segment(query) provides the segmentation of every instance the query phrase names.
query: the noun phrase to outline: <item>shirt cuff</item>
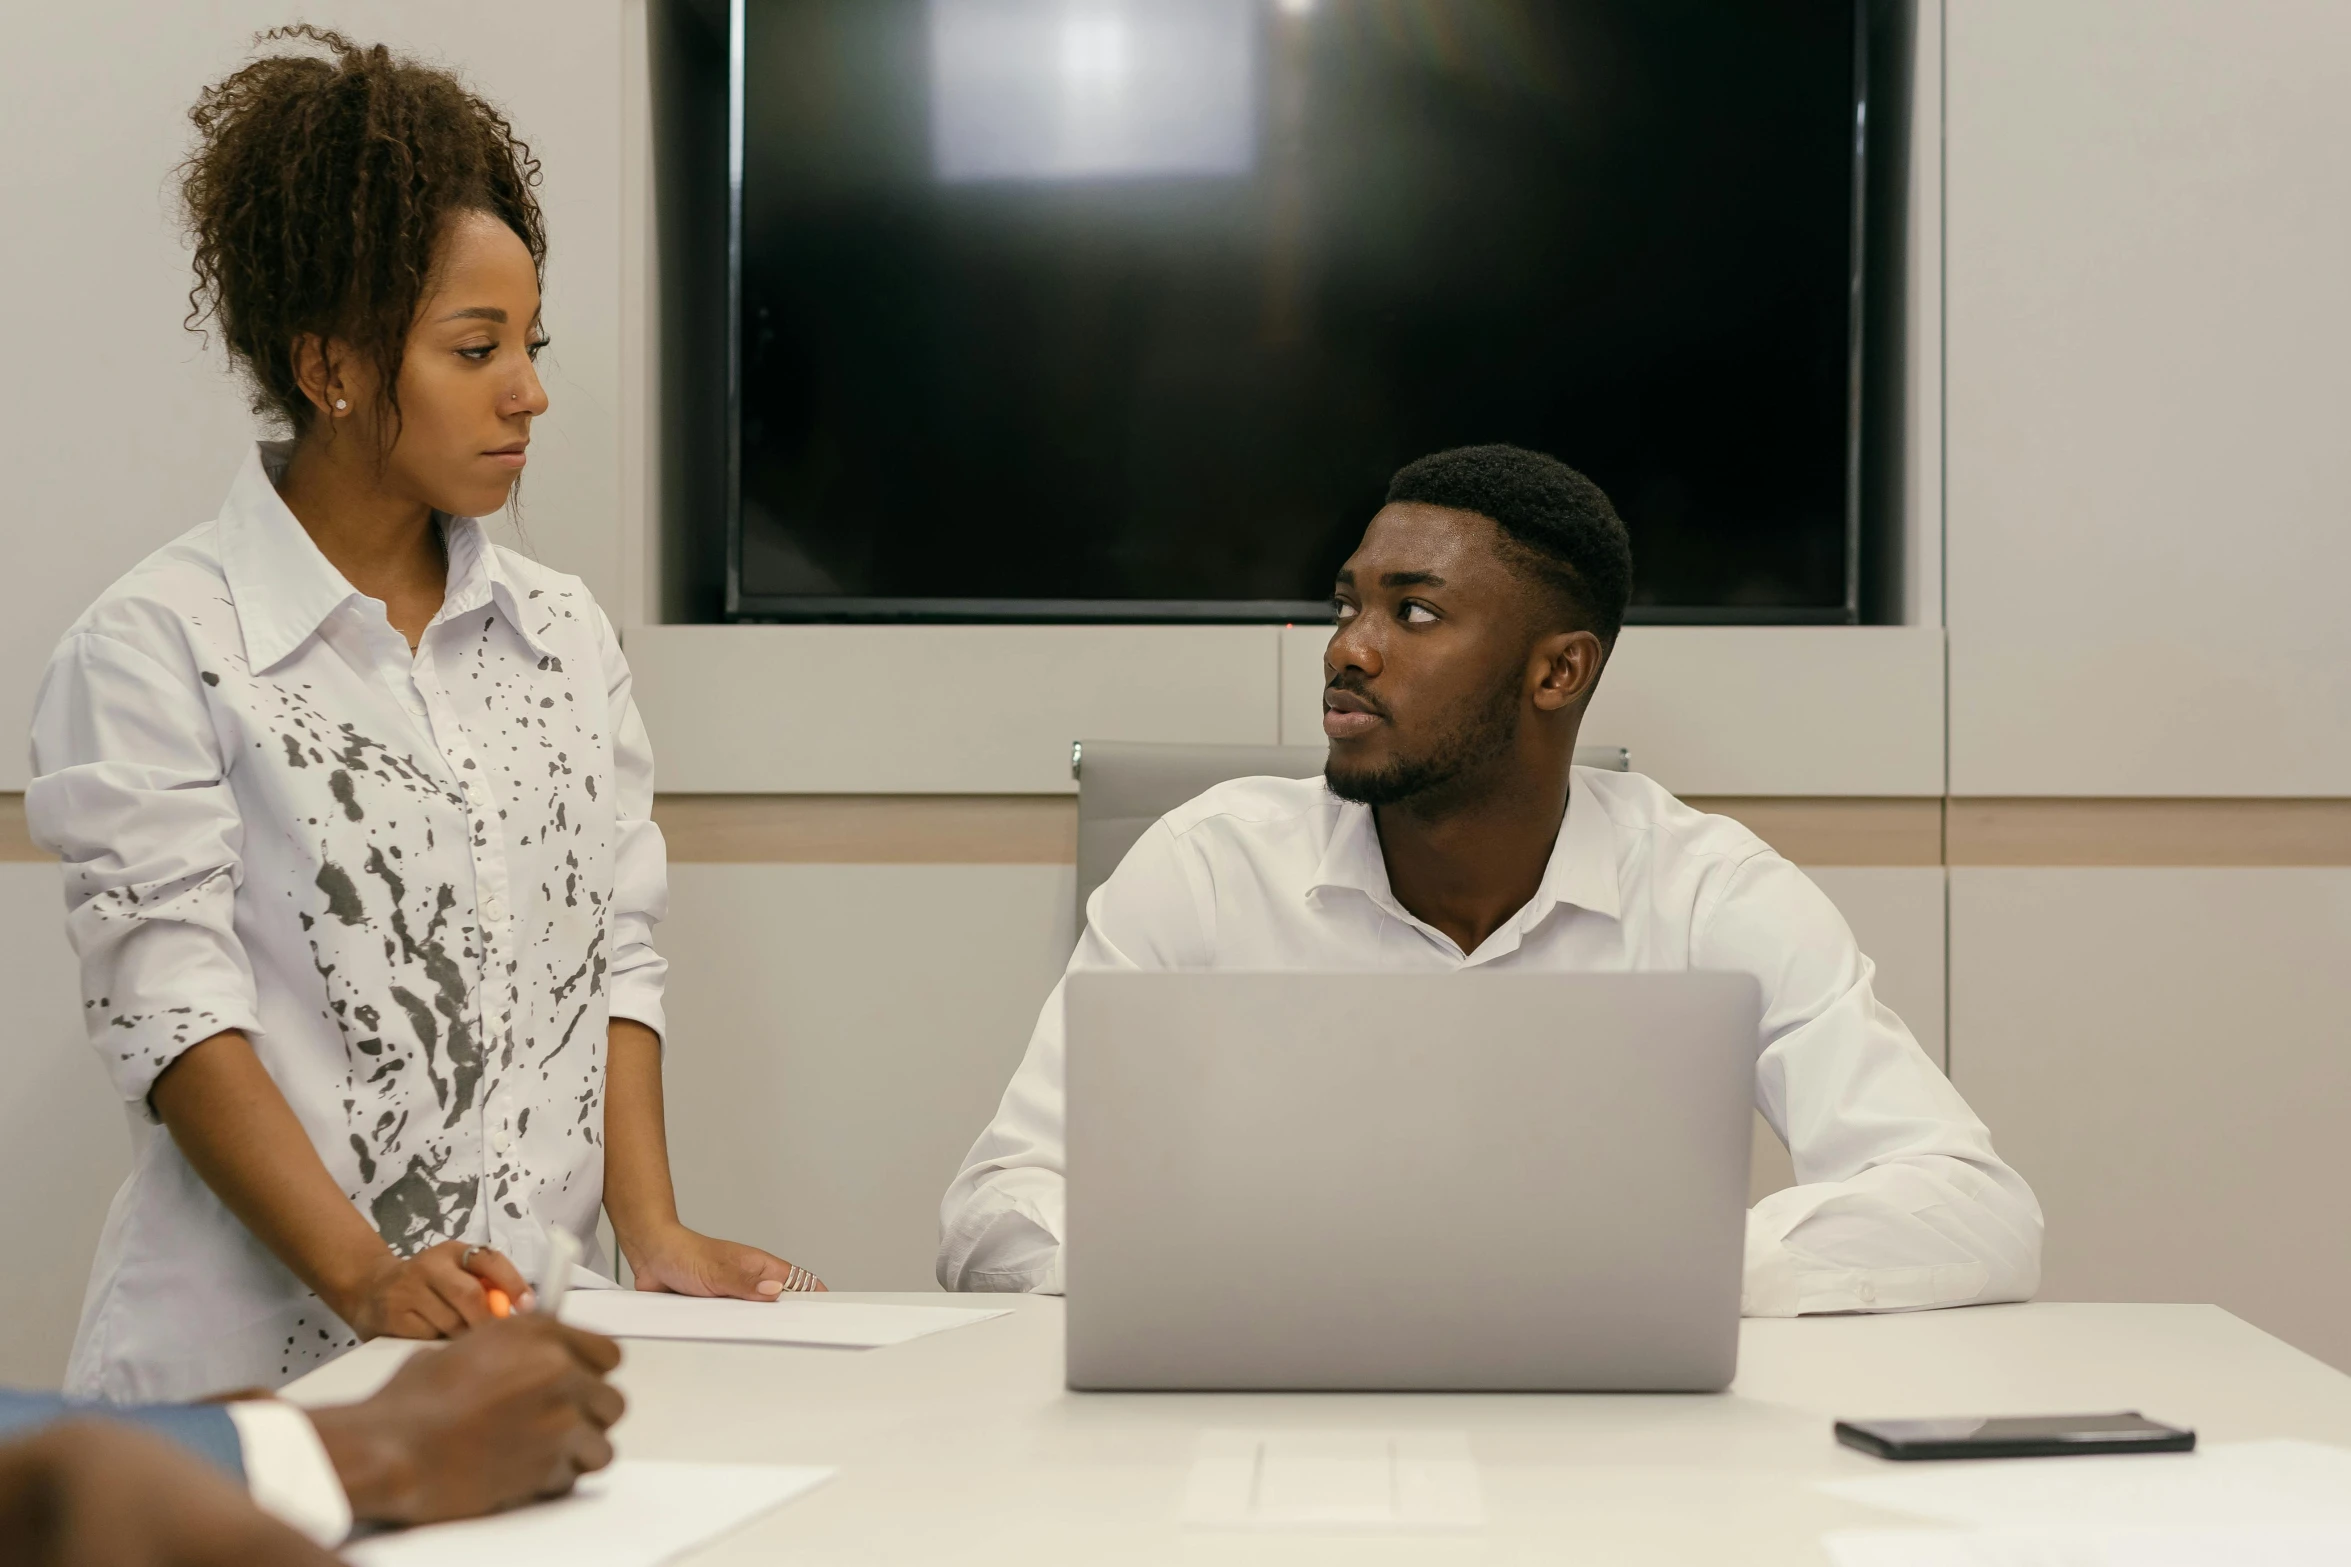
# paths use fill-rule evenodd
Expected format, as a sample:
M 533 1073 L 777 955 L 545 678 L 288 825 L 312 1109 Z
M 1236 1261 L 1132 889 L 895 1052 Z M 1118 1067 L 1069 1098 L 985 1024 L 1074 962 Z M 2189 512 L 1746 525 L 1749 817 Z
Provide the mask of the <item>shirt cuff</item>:
M 1801 1289 L 1794 1257 L 1776 1241 L 1764 1240 L 1752 1228 L 1748 1234 L 1742 1284 L 1741 1315 L 1748 1317 L 1793 1317 L 1799 1314 Z
M 237 1430 L 249 1495 L 256 1505 L 325 1549 L 338 1547 L 350 1534 L 354 1518 L 345 1491 L 310 1418 L 295 1406 L 272 1400 L 252 1400 L 227 1404 L 227 1412 Z
M 1821 1267 L 1802 1271 L 1797 1310 L 1800 1314 L 1835 1312 L 1881 1312 L 1932 1309 L 1972 1303 L 1981 1297 L 1989 1280 L 1989 1269 L 1981 1263 L 1955 1263 L 1951 1264 L 1862 1270 Z
M 608 1001 L 608 1018 L 639 1022 L 667 1042 L 663 976 L 657 972 L 649 976 L 630 974 L 618 976 L 611 980 Z

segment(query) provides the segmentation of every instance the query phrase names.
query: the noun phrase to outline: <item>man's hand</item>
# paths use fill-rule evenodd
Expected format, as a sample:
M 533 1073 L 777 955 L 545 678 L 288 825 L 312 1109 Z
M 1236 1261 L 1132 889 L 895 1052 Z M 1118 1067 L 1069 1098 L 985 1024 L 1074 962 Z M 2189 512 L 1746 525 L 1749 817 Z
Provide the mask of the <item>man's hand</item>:
M 84 1419 L 57 1425 L 26 1441 L 0 1446 L 0 1567 L 334 1567 L 332 1558 L 289 1528 L 260 1512 L 241 1489 L 200 1461 L 147 1432 L 104 1420 Z
M 758 1248 L 706 1236 L 675 1223 L 664 1228 L 639 1251 L 624 1247 L 636 1290 L 769 1301 L 786 1292 L 823 1292 L 827 1287 L 810 1272 Z
M 416 1524 L 480 1515 L 569 1492 L 579 1475 L 605 1467 L 613 1456 L 606 1432 L 622 1415 L 626 1401 L 604 1378 L 621 1360 L 615 1342 L 533 1314 L 475 1327 L 446 1348 L 415 1354 L 375 1396 L 359 1404 L 313 1411 L 312 1419 L 343 1483 L 356 1518 L 377 1523 Z
M 529 1303 L 528 1287 L 510 1260 L 494 1250 L 451 1240 L 404 1259 L 387 1252 L 369 1274 L 329 1303 L 363 1340 L 381 1337 L 424 1339 L 451 1337 L 494 1318 L 485 1294 L 485 1285 L 496 1285 L 516 1304 Z

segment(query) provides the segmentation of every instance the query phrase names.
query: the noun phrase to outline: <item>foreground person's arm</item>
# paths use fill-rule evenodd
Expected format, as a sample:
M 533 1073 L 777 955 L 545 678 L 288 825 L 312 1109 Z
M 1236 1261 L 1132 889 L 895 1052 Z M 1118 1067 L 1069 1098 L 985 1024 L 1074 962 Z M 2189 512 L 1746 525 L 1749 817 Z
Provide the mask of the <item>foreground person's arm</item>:
M 1061 1293 L 1061 1248 L 1065 1219 L 1064 1052 L 1062 985 L 1056 984 L 1042 1009 L 1023 1060 L 1006 1088 L 996 1115 L 975 1142 L 941 1202 L 941 1245 L 934 1270 L 942 1287 L 951 1291 Z M 1065 971 L 1197 967 L 1209 963 L 1212 897 L 1165 821 L 1153 825 L 1090 900 L 1086 927 Z
M 37 1567 L 334 1567 L 325 1550 L 256 1508 L 229 1476 L 157 1435 L 120 1421 L 77 1418 L 0 1448 L 0 1562 Z
M 254 1504 L 313 1541 L 331 1547 L 345 1539 L 354 1523 L 408 1525 L 479 1516 L 568 1492 L 581 1474 L 603 1468 L 613 1455 L 606 1433 L 626 1408 L 621 1394 L 604 1379 L 621 1358 L 613 1341 L 536 1316 L 521 1316 L 469 1332 L 446 1349 L 414 1356 L 373 1397 L 359 1403 L 307 1411 L 277 1400 L 256 1399 L 220 1404 L 132 1406 L 76 1405 L 54 1395 L 0 1393 L 0 1439 L 30 1437 L 55 1427 L 91 1422 L 138 1428 L 206 1461 L 227 1480 L 243 1482 Z
M 357 1404 L 314 1410 L 308 1416 L 347 1496 L 351 1515 L 359 1522 L 408 1525 L 479 1516 L 569 1493 L 579 1476 L 606 1467 L 614 1454 L 606 1434 L 626 1410 L 622 1394 L 604 1379 L 621 1361 L 615 1342 L 535 1314 L 486 1323 L 443 1348 L 416 1353 L 374 1396 Z
M 2031 1189 L 1996 1153 L 1988 1130 L 1872 989 L 1874 970 L 1829 899 L 1789 862 L 1765 850 L 1729 871 L 1694 929 L 1691 967 L 1753 972 L 1763 984 L 1764 1014 L 1756 1093 L 1759 1108 L 1790 1149 L 1798 1184 L 1758 1202 L 1748 1218 L 1743 1308 L 1749 1316 L 1900 1310 L 2026 1299 L 2038 1285 L 2043 1218 Z

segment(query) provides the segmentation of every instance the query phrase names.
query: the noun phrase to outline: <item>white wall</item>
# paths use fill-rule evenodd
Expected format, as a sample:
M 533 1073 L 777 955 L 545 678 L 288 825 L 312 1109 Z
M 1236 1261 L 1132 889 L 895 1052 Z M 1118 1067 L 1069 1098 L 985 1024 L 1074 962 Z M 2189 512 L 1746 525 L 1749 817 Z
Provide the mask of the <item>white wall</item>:
M 628 639 L 638 699 L 661 758 L 660 788 L 679 793 L 1068 793 L 1075 789 L 1067 766 L 1070 742 L 1079 738 L 1245 744 L 1320 744 L 1321 659 L 1328 627 L 844 626 L 676 626 L 639 626 Z M 1631 627 L 1624 632 L 1583 731 L 1586 743 L 1628 746 L 1636 767 L 1681 792 L 1712 795 L 1935 796 L 1943 793 L 1942 635 L 1938 627 Z
M 111 1197 L 129 1168 L 129 1136 L 124 1112 L 83 1032 L 79 986 L 63 932 L 60 876 L 53 864 L 0 864 L 0 992 L 10 997 L 9 1026 L 0 1039 L 0 1254 L 11 1261 L 0 1269 L 0 1386 L 55 1386 L 61 1378 L 100 1226 Z
M 1947 17 L 1948 627 L 1951 792 L 1979 796 L 2342 796 L 2351 793 L 2351 627 L 2341 587 L 2351 569 L 2350 207 L 2336 195 L 2351 184 L 2351 9 L 2335 0 L 1962 0 Z M 1950 1070 L 2048 1206 L 2047 1291 L 2056 1297 L 2216 1300 L 2340 1365 L 2351 1365 L 2351 1263 L 2340 1147 L 2351 1120 L 2343 975 L 2351 884 L 2339 869 L 1953 869 Z
M 2351 7 L 2334 0 L 1963 0 L 1948 17 L 1948 465 L 1951 788 L 1958 795 L 2351 795 L 2351 626 L 2342 586 L 2351 573 L 2351 297 L 2351 48 Z
M 527 540 L 538 555 L 584 577 L 601 597 L 619 593 L 624 463 L 641 443 L 621 422 L 621 5 L 542 0 L 480 5 L 458 0 L 348 0 L 336 5 L 277 0 L 80 0 L 72 6 L 11 6 L 0 61 L 0 206 L 8 215 L 9 241 L 0 252 L 0 340 L 9 346 L 0 382 L 0 469 L 12 474 L 11 591 L 0 625 L 0 789 L 22 789 L 31 691 L 51 647 L 79 610 L 146 552 L 214 514 L 254 426 L 221 355 L 181 328 L 189 280 L 186 250 L 176 231 L 171 174 L 190 137 L 186 113 L 201 88 L 241 63 L 255 31 L 294 20 L 311 20 L 451 63 L 506 111 L 543 161 L 551 249 L 544 314 L 555 343 L 541 361 L 553 408 L 537 432 L 526 489 Z
M 837 1288 L 932 1289 L 939 1201 L 975 1135 L 992 1115 L 1072 942 L 1072 866 L 689 865 L 673 871 L 673 914 L 662 935 L 672 959 L 671 1045 L 665 1074 L 675 1174 L 686 1222 L 766 1246 L 814 1269 Z
M 1951 872 L 1951 1074 L 2044 1202 L 2048 1226 L 2044 1296 L 2064 1300 L 2163 1300 L 2217 1303 L 2340 1367 L 2351 1368 L 2351 1199 L 2343 1158 L 2351 1119 L 2351 869 L 1958 868 Z

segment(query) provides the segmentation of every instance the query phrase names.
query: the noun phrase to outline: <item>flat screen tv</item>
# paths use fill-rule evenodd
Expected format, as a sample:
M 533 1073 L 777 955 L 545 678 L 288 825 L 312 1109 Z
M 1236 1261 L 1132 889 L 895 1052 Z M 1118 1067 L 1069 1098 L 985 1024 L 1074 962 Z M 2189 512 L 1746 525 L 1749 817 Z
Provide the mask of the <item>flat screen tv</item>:
M 1635 621 L 1847 622 L 1861 617 L 1866 11 L 1853 0 L 735 0 L 730 22 L 730 302 L 726 614 L 752 619 L 1288 621 L 1325 615 L 1333 575 L 1401 463 L 1446 446 L 1503 440 L 1557 454 L 1611 493 L 1635 541 Z

